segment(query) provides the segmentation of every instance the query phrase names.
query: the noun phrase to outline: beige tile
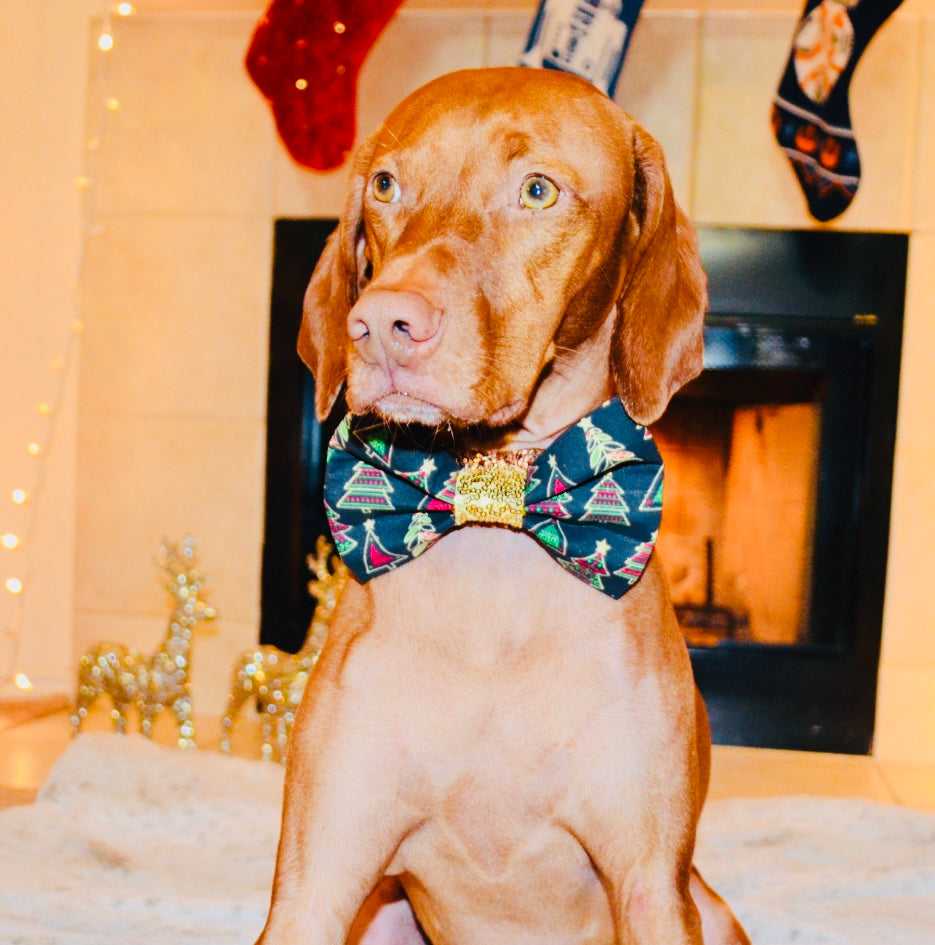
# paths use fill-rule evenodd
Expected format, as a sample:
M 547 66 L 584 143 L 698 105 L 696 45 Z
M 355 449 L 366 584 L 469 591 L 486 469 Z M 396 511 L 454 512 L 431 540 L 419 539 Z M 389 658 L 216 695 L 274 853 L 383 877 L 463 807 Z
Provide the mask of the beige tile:
M 935 175 L 931 172 L 935 164 L 935 1 L 927 19 L 920 26 L 922 55 L 918 112 L 918 127 L 916 157 L 914 168 L 915 195 L 914 218 L 915 227 L 930 231 L 935 230 Z
M 269 305 L 271 268 L 271 225 L 260 217 L 176 216 L 133 214 L 105 217 L 103 232 L 93 240 L 84 282 L 81 375 L 81 408 L 83 415 L 193 415 L 263 420 L 266 410 Z
M 904 0 L 904 2 L 895 14 L 897 18 L 920 17 L 927 17 L 931 18 L 935 17 L 935 0 Z
M 900 405 L 895 458 L 883 643 L 883 660 L 892 666 L 935 669 L 935 638 L 930 629 L 935 623 L 935 601 L 930 591 L 930 573 L 935 556 L 930 538 L 935 530 L 935 481 L 930 473 L 935 461 L 935 438 L 931 420 L 935 407 L 935 380 L 932 375 L 930 354 L 935 344 L 935 233 L 916 234 L 912 236 L 900 382 Z
M 771 15 L 777 13 L 782 13 L 799 15 L 804 5 L 804 0 L 693 0 L 694 5 L 709 13 L 731 13 L 750 17 L 758 15 Z
M 700 50 L 700 18 L 693 16 L 674 14 L 654 14 L 650 9 L 638 20 L 624 64 L 615 98 L 622 108 L 638 120 L 662 145 L 677 200 L 687 209 L 692 205 L 692 169 L 695 151 L 696 80 Z
M 278 218 L 299 217 L 324 218 L 337 218 L 343 210 L 350 165 L 349 161 L 334 171 L 321 172 L 301 166 L 291 159 L 284 147 L 277 146 L 274 162 L 274 216 Z
M 486 22 L 486 48 L 484 66 L 517 66 L 526 44 L 536 7 L 536 5 L 531 5 L 528 12 L 505 12 L 490 16 Z
M 899 803 L 913 808 L 935 812 L 935 766 L 908 762 L 892 762 L 880 761 L 877 766 L 894 793 Z
M 258 19 L 266 5 L 262 0 L 136 0 L 133 5 L 139 14 L 170 14 L 183 15 L 195 12 L 210 12 L 214 13 L 237 12 L 255 14 Z
M 404 8 L 389 25 L 372 50 L 361 71 L 358 108 L 359 138 L 365 136 L 378 126 L 393 107 L 405 96 L 433 78 L 458 69 L 484 66 L 485 23 L 482 15 L 427 14 L 416 11 L 407 14 Z M 399 68 L 404 62 L 407 68 Z
M 935 764 L 935 668 L 915 669 L 888 665 L 884 662 L 880 667 L 876 722 L 873 752 L 875 759 L 885 763 L 890 761 Z
M 845 797 L 859 797 L 884 802 L 895 802 L 894 794 L 869 757 L 818 753 L 715 746 L 712 755 L 712 774 L 709 796 L 712 800 L 733 797 L 765 797 L 803 794 Z
M 861 159 L 861 183 L 852 205 L 841 218 L 841 225 L 851 229 L 909 230 L 912 223 L 912 188 L 916 133 L 919 74 L 919 22 L 914 19 L 893 18 L 886 22 L 873 39 L 856 67 L 850 93 L 851 119 Z
M 98 211 L 202 212 L 269 212 L 273 125 L 266 102 L 245 73 L 244 58 L 256 18 L 245 14 L 201 17 L 132 17 L 115 20 L 115 47 L 108 56 L 108 81 L 103 89 L 93 83 L 88 95 L 92 114 L 101 98 L 117 98 L 120 108 L 107 113 L 96 154 L 96 204 Z
M 3 580 L 13 573 L 26 579 L 26 591 L 14 602 L 6 592 L 0 610 L 0 627 L 19 627 L 18 668 L 3 662 L 5 672 L 17 669 L 25 670 L 34 683 L 54 686 L 66 676 L 71 643 L 71 616 L 73 608 L 73 542 L 75 515 L 75 435 L 77 420 L 77 371 L 73 369 L 63 386 L 63 397 L 54 429 L 45 441 L 47 452 L 38 465 L 34 462 L 26 478 L 0 476 L 8 487 L 24 483 L 29 490 L 41 489 L 36 498 L 23 507 L 6 500 L 10 493 L 3 490 L 4 505 L 2 531 L 12 531 L 24 540 L 16 551 L 2 550 Z M 11 638 L 5 632 L 6 660 L 9 656 Z M 25 453 L 27 438 L 23 437 L 15 445 Z M 43 421 L 43 436 L 48 428 Z
M 935 462 L 935 444 L 925 449 L 899 448 L 895 462 L 883 634 L 882 660 L 886 665 L 935 671 L 935 641 L 932 629 L 935 624 L 935 601 L 932 594 L 931 573 L 935 557 L 932 550 L 932 536 L 935 531 L 935 484 L 931 471 Z M 930 722 L 935 734 L 935 715 Z
M 699 113 L 692 216 L 699 223 L 791 227 L 812 225 L 804 200 L 792 169 L 773 137 L 770 118 L 772 101 L 788 56 L 796 18 L 794 14 L 753 17 L 706 14 L 702 23 Z
M 211 600 L 226 620 L 256 623 L 258 616 L 263 516 L 265 428 L 260 422 L 171 417 L 154 418 L 114 417 L 85 420 L 79 435 L 78 516 L 76 546 L 76 606 L 81 612 L 100 611 L 121 614 L 161 615 L 168 614 L 155 563 L 162 540 L 179 541 L 188 533 L 197 540 L 200 569 L 209 577 Z
M 935 231 L 912 233 L 910 244 L 900 386 L 899 443 L 914 447 L 935 446 L 935 435 L 932 431 L 931 417 L 935 414 L 935 378 L 932 373 L 930 353 L 935 347 Z

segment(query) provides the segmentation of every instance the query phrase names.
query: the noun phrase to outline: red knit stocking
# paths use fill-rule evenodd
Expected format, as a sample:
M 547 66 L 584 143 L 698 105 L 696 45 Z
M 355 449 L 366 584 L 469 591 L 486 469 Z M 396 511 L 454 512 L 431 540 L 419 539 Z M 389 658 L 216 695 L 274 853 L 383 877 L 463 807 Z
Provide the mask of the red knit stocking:
M 353 144 L 356 126 L 355 111 L 357 77 L 363 60 L 402 0 L 273 0 L 257 26 L 245 59 L 249 75 L 271 105 L 279 134 L 293 158 L 301 164 L 321 171 L 341 166 Z

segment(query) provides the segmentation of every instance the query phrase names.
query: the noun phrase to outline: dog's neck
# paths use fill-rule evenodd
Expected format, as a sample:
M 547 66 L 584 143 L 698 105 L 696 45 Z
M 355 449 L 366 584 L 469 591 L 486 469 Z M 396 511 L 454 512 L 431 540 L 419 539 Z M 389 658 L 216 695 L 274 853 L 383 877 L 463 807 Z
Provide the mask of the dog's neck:
M 474 445 L 481 451 L 512 450 L 541 450 L 549 446 L 562 432 L 588 414 L 614 394 L 608 354 L 613 321 L 609 313 L 593 336 L 576 348 L 557 351 L 540 376 L 526 411 L 516 421 L 504 428 L 491 430 Z

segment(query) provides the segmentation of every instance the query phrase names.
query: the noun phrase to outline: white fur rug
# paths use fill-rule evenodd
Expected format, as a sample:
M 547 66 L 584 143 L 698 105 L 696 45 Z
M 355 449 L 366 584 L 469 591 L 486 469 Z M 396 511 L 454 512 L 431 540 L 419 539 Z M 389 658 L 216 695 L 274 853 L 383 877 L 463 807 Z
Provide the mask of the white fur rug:
M 19 945 L 251 945 L 265 920 L 279 826 L 282 770 L 273 764 L 156 746 L 139 737 L 85 734 L 75 741 L 55 766 L 35 805 L 0 811 L 0 944 Z M 707 879 L 729 900 L 757 945 L 933 945 L 935 941 L 935 816 L 862 801 L 798 798 L 712 802 L 705 811 L 696 859 Z

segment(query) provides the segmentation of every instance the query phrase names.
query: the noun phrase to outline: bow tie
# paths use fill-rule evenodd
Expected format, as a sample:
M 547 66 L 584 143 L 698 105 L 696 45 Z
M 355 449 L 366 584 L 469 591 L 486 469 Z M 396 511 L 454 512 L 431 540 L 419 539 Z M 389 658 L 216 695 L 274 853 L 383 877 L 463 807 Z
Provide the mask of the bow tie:
M 650 433 L 627 415 L 620 400 L 612 399 L 565 431 L 544 451 L 497 452 L 478 455 L 464 462 L 434 443 L 434 432 L 416 427 L 388 426 L 373 416 L 348 416 L 341 422 L 329 444 L 325 485 L 325 511 L 338 553 L 362 583 L 406 563 L 430 548 L 446 531 L 463 526 L 492 525 L 521 529 L 532 537 L 567 571 L 616 599 L 639 580 L 653 550 L 661 514 L 664 465 Z

